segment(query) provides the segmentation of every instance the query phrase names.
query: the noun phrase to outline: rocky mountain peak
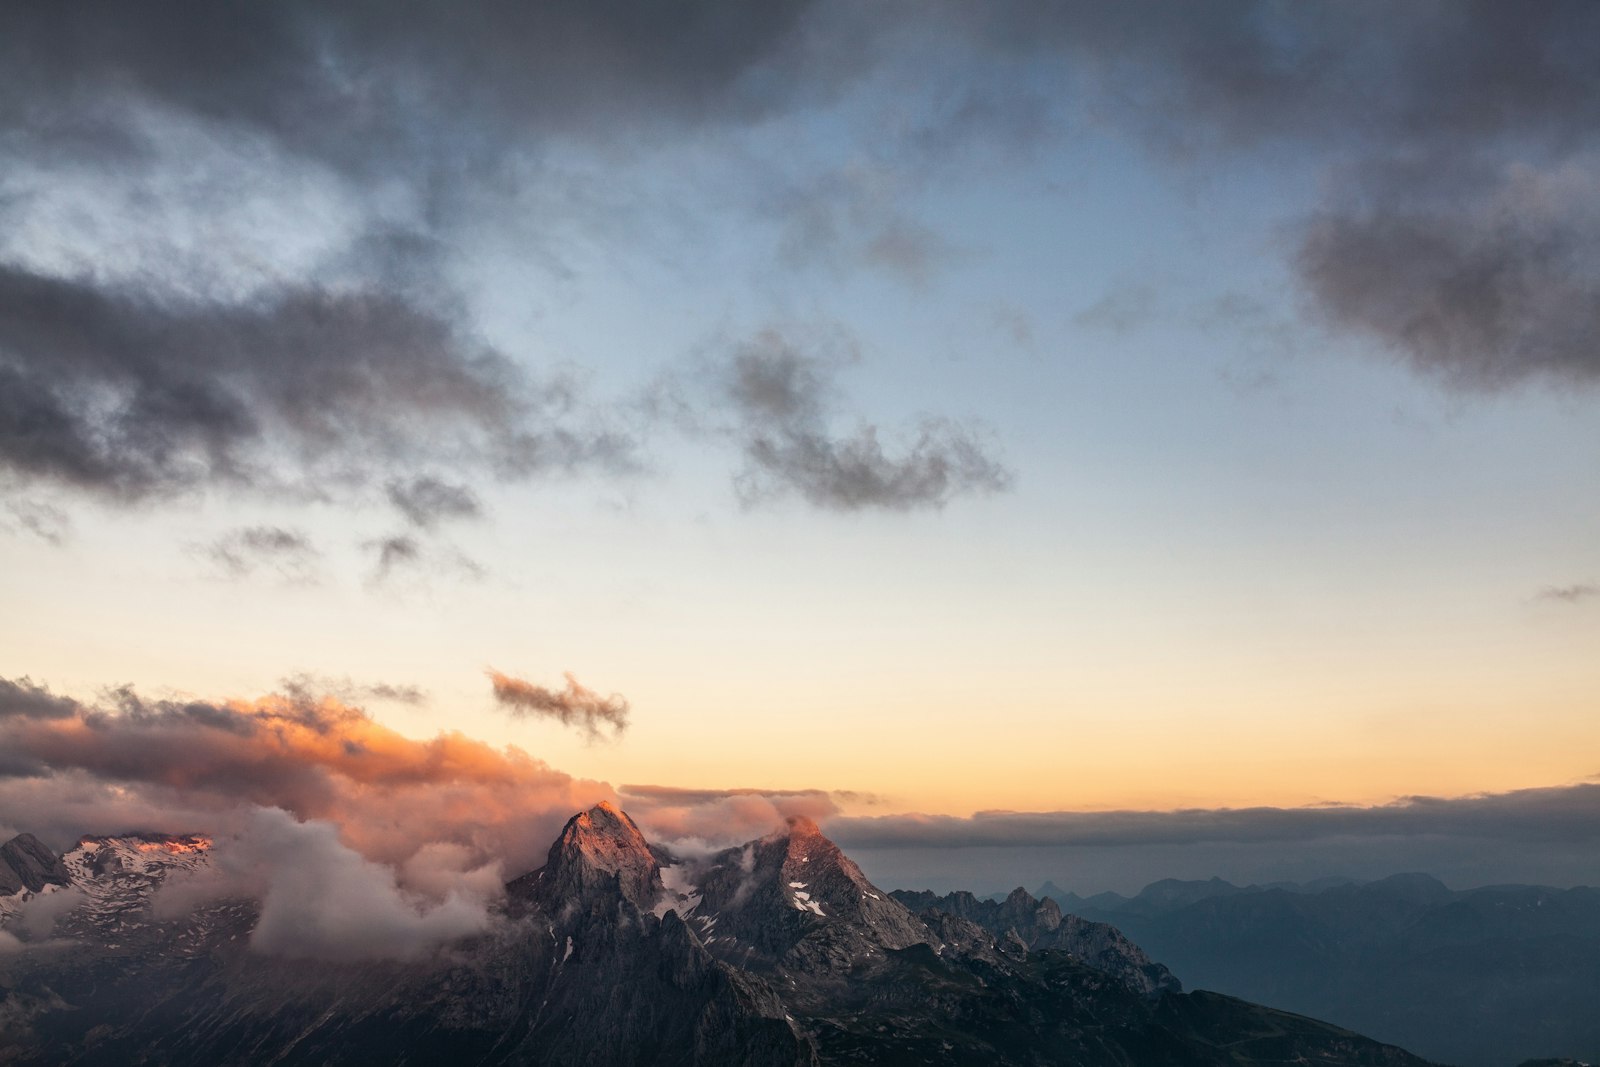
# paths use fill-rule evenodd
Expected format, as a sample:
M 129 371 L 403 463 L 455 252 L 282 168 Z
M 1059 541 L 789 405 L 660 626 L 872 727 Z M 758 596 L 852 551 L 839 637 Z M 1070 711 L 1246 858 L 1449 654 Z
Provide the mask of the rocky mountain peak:
M 30 833 L 19 834 L 0 847 L 0 895 L 10 895 L 25 889 L 38 893 L 48 884 L 65 886 L 71 883 L 71 875 L 56 854 Z
M 640 829 L 626 813 L 604 801 L 570 818 L 549 852 L 546 865 L 534 878 L 538 895 L 546 901 L 586 899 L 594 890 L 615 887 L 640 910 L 648 910 L 663 890 L 659 865 Z
M 822 837 L 821 831 L 817 823 L 809 817 L 804 815 L 789 816 L 785 821 L 791 838 L 803 838 Z

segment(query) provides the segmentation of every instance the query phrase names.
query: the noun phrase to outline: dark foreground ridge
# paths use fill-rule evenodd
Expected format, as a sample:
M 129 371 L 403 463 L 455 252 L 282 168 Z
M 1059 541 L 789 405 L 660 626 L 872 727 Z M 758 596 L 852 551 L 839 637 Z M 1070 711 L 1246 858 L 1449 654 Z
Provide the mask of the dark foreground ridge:
M 29 916 L 32 897 L 62 893 L 53 934 L 30 922 L 9 923 L 0 955 L 0 1062 L 11 1064 L 346 1064 L 393 1063 L 665 1065 L 974 1064 L 1240 1067 L 1293 1064 L 1427 1067 L 1413 1055 L 1325 1024 L 1212 993 L 1182 993 L 1172 976 L 1109 926 L 1077 919 L 1020 892 L 987 907 L 964 893 L 945 897 L 883 893 L 807 819 L 743 846 L 689 861 L 651 844 L 626 814 L 604 803 L 569 820 L 541 869 L 513 879 L 489 929 L 418 961 L 328 963 L 276 958 L 248 947 L 261 907 L 251 899 L 211 902 L 173 919 L 147 905 L 165 878 L 209 864 L 205 839 L 89 838 L 60 859 L 18 846 L 60 881 L 26 886 L 0 901 L 0 922 Z

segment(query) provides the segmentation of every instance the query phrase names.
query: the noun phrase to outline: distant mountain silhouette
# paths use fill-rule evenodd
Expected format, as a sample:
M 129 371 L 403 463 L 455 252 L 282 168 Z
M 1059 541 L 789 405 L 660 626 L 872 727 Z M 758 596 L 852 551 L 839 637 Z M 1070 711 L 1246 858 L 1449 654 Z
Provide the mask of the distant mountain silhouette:
M 1155 882 L 1132 898 L 1110 893 L 1084 898 L 1047 886 L 1064 911 L 1113 925 L 1180 976 L 1188 988 L 1209 989 L 1329 1020 L 1462 1067 L 1505 1067 L 1533 1057 L 1564 1056 L 1600 1062 L 1600 890 L 1585 887 L 1566 890 L 1513 885 L 1454 892 L 1427 874 L 1400 874 L 1375 882 L 1240 887 L 1220 880 Z

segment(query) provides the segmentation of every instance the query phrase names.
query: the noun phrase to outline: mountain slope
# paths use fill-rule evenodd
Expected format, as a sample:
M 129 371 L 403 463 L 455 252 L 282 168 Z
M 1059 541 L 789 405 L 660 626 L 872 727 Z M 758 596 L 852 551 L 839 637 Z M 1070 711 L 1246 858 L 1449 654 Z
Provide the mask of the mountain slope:
M 167 879 L 211 864 L 212 848 L 201 839 L 88 838 L 63 859 L 71 880 L 53 940 L 19 927 L 28 945 L 0 957 L 0 1060 L 18 1064 L 359 1064 L 363 1063 L 809 1065 L 871 1063 L 1038 1065 L 1160 1064 L 1239 1067 L 1284 1063 L 1426 1067 L 1420 1059 L 1329 1026 L 1223 997 L 1141 989 L 1060 949 L 1009 945 L 972 920 L 934 909 L 920 916 L 877 888 L 814 824 L 799 819 L 766 838 L 704 858 L 677 857 L 648 842 L 625 813 L 604 804 L 572 817 L 540 869 L 513 880 L 490 928 L 423 960 L 309 963 L 260 954 L 249 946 L 259 907 L 251 900 L 222 900 L 169 919 L 148 910 L 152 896 Z M 1018 896 L 1007 913 L 1048 927 L 1053 908 Z M 69 952 L 58 948 L 63 931 L 76 940 Z

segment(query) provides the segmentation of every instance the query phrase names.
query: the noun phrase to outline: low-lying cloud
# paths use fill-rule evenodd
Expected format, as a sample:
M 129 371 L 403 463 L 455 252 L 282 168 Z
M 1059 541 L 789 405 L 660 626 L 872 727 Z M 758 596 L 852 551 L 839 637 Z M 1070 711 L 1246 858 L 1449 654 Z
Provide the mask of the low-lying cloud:
M 1600 784 L 1583 784 L 1460 797 L 1413 796 L 1374 806 L 1332 805 L 1288 808 L 1194 809 L 1171 811 L 1050 812 L 985 811 L 967 817 L 915 814 L 838 818 L 827 826 L 841 844 L 879 849 L 1084 846 L 1114 848 L 1180 844 L 1300 842 L 1349 837 L 1456 837 L 1489 840 L 1572 842 L 1600 841 Z
M 494 698 L 500 707 L 516 718 L 544 718 L 580 728 L 590 740 L 597 740 L 603 736 L 602 730 L 609 730 L 613 740 L 620 737 L 627 727 L 631 708 L 627 699 L 618 693 L 603 695 L 582 685 L 571 673 L 565 674 L 566 688 L 555 690 L 490 669 L 488 673 Z
M 820 789 L 693 789 L 641 784 L 625 784 L 618 787 L 619 802 L 634 816 L 650 839 L 676 843 L 681 847 L 724 847 L 761 837 L 793 816 L 805 816 L 819 823 L 842 812 L 840 800 L 857 797 Z
M 368 860 L 339 840 L 339 829 L 328 822 L 300 822 L 280 809 L 262 809 L 252 814 L 245 834 L 224 847 L 234 854 L 231 861 L 265 880 L 259 919 L 249 938 L 252 951 L 285 957 L 343 960 L 362 958 L 413 959 L 450 942 L 484 931 L 490 925 L 489 896 L 482 894 L 482 883 L 449 878 L 445 871 L 431 885 L 443 890 L 438 901 L 429 901 L 403 889 L 393 868 Z M 419 852 L 408 861 L 413 867 L 427 867 L 427 856 Z

